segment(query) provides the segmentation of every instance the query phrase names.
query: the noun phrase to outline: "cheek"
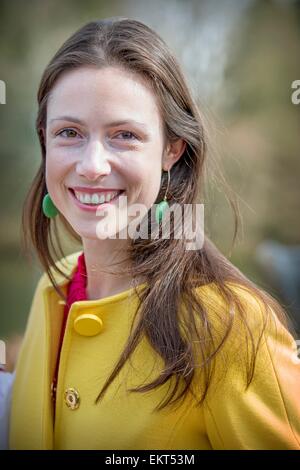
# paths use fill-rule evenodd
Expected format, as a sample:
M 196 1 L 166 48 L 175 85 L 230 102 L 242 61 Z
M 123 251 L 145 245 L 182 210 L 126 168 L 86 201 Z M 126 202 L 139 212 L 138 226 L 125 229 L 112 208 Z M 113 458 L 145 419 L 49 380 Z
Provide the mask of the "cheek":
M 51 152 L 46 153 L 46 179 L 48 179 L 51 184 L 58 183 L 68 171 L 69 167 L 68 160 L 61 155 L 57 152 L 53 152 L 49 151 Z
M 161 168 L 159 163 L 157 164 L 149 159 L 146 164 L 137 163 L 126 170 L 126 178 L 129 183 L 128 186 L 134 190 L 135 194 L 135 198 L 139 203 L 143 203 L 149 207 L 153 204 L 157 197 L 160 188 L 161 180 Z
M 66 163 L 66 160 L 63 159 L 56 153 L 47 152 L 46 155 L 46 183 L 47 189 L 55 205 L 60 209 L 62 196 L 61 190 L 62 188 L 62 183 L 68 170 Z

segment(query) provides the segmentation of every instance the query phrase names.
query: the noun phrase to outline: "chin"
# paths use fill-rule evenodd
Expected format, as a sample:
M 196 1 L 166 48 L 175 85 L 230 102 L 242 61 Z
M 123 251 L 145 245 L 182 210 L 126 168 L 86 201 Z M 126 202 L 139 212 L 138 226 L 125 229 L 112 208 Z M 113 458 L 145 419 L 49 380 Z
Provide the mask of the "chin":
M 95 223 L 94 227 L 87 228 L 87 227 L 84 228 L 80 227 L 82 228 L 76 227 L 76 231 L 81 238 L 98 241 L 104 240 L 110 238 L 114 238 L 114 239 L 118 238 L 118 233 L 114 232 L 107 232 L 106 230 L 102 230 L 97 228 L 96 224 Z

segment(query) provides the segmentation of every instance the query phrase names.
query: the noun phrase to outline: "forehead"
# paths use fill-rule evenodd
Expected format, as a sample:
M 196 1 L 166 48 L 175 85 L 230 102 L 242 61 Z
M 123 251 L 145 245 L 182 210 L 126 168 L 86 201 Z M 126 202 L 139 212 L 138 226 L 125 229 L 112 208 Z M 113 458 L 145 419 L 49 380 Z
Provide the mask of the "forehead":
M 160 125 L 160 114 L 157 99 L 154 93 L 143 77 L 116 67 L 106 67 L 101 69 L 93 67 L 81 67 L 83 68 L 65 72 L 58 80 L 55 84 L 50 94 L 47 109 L 48 118 L 53 117 L 54 113 L 71 114 L 78 113 L 85 118 L 92 117 L 98 120 L 107 116 L 118 118 L 128 118 L 146 121 L 149 124 L 156 125 Z

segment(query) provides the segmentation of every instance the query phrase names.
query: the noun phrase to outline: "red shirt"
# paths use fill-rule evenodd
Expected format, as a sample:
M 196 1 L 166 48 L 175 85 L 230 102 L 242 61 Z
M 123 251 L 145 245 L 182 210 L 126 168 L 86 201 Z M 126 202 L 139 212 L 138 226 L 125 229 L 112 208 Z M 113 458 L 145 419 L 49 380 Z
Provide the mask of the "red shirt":
M 60 339 L 59 349 L 57 357 L 56 368 L 51 387 L 52 395 L 53 402 L 55 403 L 55 399 L 58 373 L 60 357 L 61 349 L 67 320 L 69 311 L 73 302 L 83 300 L 87 300 L 86 287 L 87 276 L 84 256 L 83 252 L 78 258 L 77 267 L 69 284 L 67 290 L 67 301 L 64 310 L 64 315 L 61 332 Z

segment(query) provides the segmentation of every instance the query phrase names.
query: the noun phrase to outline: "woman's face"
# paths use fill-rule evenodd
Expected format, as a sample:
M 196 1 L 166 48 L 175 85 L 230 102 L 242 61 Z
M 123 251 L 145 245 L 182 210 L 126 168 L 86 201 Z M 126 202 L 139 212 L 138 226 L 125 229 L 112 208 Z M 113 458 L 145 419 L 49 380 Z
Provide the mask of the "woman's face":
M 142 204 L 149 210 L 157 197 L 160 185 L 164 151 L 163 126 L 154 94 L 141 78 L 115 67 L 97 69 L 90 66 L 64 73 L 56 83 L 49 98 L 47 111 L 46 146 L 46 182 L 48 191 L 56 207 L 81 237 L 97 238 L 102 231 L 100 223 L 104 207 L 116 205 L 121 220 L 131 204 Z M 120 200 L 125 201 L 127 205 L 120 207 Z M 101 210 L 103 198 L 106 202 Z M 107 202 L 110 193 L 111 202 Z M 123 191 L 121 198 L 118 191 Z

